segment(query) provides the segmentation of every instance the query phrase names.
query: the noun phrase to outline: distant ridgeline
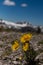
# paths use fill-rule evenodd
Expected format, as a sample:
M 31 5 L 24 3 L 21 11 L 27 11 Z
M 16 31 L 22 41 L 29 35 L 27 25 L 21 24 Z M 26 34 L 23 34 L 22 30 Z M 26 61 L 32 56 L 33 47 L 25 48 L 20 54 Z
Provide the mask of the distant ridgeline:
M 34 26 L 29 23 L 25 22 L 15 22 L 17 23 L 7 21 L 0 19 L 0 31 L 15 31 L 20 32 L 18 31 L 23 32 L 37 32 L 38 33 L 43 32 L 43 27 L 41 26 Z

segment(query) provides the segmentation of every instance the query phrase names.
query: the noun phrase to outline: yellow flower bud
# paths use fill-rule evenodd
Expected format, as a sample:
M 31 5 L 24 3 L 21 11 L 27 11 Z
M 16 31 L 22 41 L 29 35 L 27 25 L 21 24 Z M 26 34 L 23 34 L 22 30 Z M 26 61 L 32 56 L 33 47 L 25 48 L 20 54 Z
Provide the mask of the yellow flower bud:
M 27 51 L 29 48 L 29 43 L 24 43 L 23 48 L 24 51 Z
M 18 41 L 15 41 L 11 48 L 12 48 L 13 51 L 17 50 L 19 48 L 19 44 Z
M 30 40 L 32 36 L 32 34 L 24 34 L 20 39 L 21 42 L 23 43 L 27 41 L 31 41 Z

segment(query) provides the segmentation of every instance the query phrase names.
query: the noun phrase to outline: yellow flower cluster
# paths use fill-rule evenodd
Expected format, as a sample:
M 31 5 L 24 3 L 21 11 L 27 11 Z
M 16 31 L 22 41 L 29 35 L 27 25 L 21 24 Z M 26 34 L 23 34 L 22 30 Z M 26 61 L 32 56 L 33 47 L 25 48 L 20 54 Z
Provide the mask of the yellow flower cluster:
M 29 48 L 30 44 L 25 41 L 30 41 L 31 37 L 32 39 L 32 34 L 28 33 L 30 34 L 24 34 L 20 39 L 23 44 L 24 42 L 23 49 L 25 51 L 27 51 Z
M 14 41 L 14 44 L 12 46 L 12 50 L 14 51 L 18 49 L 19 48 L 19 44 L 18 41 Z
M 24 34 L 20 39 L 22 43 L 27 42 L 25 41 L 30 41 L 30 40 L 32 36 L 32 34 Z
M 27 51 L 29 48 L 30 44 L 25 41 L 30 41 L 30 40 L 32 36 L 32 34 L 25 34 L 21 36 L 20 41 L 20 42 L 24 43 L 22 47 L 23 51 Z M 12 47 L 11 47 L 13 51 L 16 51 L 19 47 L 20 46 L 18 42 L 18 40 L 16 40 L 15 42 L 14 40 Z

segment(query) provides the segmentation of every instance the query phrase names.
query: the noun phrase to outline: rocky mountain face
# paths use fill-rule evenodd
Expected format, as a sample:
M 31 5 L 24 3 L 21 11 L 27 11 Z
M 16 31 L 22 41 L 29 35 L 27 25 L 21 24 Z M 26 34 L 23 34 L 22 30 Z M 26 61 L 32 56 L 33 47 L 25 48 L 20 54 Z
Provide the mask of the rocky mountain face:
M 42 32 L 43 33 L 43 27 L 42 26 L 33 26 L 33 25 L 27 22 L 16 22 L 15 24 L 14 22 L 9 22 L 10 21 L 0 20 L 0 31 L 2 29 L 2 30 L 4 29 L 5 30 L 7 29 L 7 30 L 9 29 L 9 30 L 13 30 L 14 31 L 28 32 L 29 31 L 29 32 Z M 3 29 L 2 28 L 3 28 Z

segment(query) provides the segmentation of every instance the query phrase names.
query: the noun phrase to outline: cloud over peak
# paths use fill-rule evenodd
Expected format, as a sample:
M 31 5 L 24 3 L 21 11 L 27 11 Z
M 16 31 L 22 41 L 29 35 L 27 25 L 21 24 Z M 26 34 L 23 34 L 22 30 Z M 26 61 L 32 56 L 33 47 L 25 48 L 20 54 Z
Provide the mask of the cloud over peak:
M 15 6 L 16 3 L 12 1 L 8 0 L 4 0 L 3 4 L 9 6 Z
M 22 2 L 21 7 L 27 7 L 29 5 L 25 3 L 23 3 Z

